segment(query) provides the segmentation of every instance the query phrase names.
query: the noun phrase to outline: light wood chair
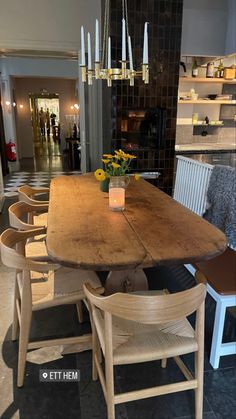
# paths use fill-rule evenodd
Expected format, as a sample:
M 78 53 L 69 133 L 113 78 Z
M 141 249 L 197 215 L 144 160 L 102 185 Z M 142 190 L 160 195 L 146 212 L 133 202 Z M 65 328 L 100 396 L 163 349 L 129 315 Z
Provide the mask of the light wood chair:
M 45 205 L 45 209 L 47 210 L 48 209 L 49 201 L 47 200 L 39 200 L 35 199 L 36 196 L 40 194 L 49 194 L 49 188 L 33 188 L 28 185 L 24 185 L 18 188 L 18 195 L 19 201 L 20 201 L 33 205 Z M 43 225 L 47 226 L 47 212 L 45 213 L 39 215 L 41 216 L 34 216 L 32 212 L 28 221 L 30 223 L 32 223 L 39 226 L 43 224 Z
M 40 213 L 48 209 L 48 204 L 33 204 L 27 203 L 23 201 L 18 201 L 10 206 L 8 210 L 9 218 L 10 225 L 15 228 L 19 230 L 31 230 L 37 228 L 46 228 L 47 226 L 46 218 L 43 216 L 45 215 Z M 37 224 L 31 222 L 38 218 Z
M 36 215 L 42 211 L 47 210 L 47 204 L 38 204 L 33 205 L 22 201 L 18 201 L 10 206 L 8 210 L 9 218 L 9 222 L 10 226 L 18 230 L 23 231 L 31 230 L 41 228 L 42 230 L 42 234 L 37 236 L 37 240 L 32 239 L 28 240 L 25 249 L 25 253 L 27 257 L 44 256 L 44 257 L 48 256 L 45 243 L 46 235 L 46 225 L 44 225 L 45 219 L 44 217 L 40 218 L 42 214 Z M 38 221 L 37 225 L 32 224 L 32 220 L 35 220 L 37 218 Z
M 92 329 L 93 359 L 93 379 L 95 380 L 99 377 L 107 405 L 108 419 L 115 419 L 115 404 L 181 391 L 195 389 L 195 415 L 196 419 L 202 419 L 203 401 L 203 372 L 204 350 L 204 312 L 206 289 L 205 284 L 200 284 L 193 288 L 176 294 L 158 295 L 115 294 L 105 297 L 99 296 L 90 284 L 84 284 L 84 291 L 90 306 L 90 310 Z M 114 366 L 165 359 L 173 357 L 187 380 L 171 384 L 119 394 L 114 394 Z M 195 352 L 195 376 L 193 376 L 180 358 L 180 355 Z M 196 311 L 196 318 L 195 331 L 185 317 Z M 105 359 L 105 375 L 101 366 L 101 353 Z
M 36 196 L 40 194 L 49 194 L 49 188 L 45 187 L 46 188 L 32 188 L 32 187 L 28 185 L 24 185 L 18 188 L 19 200 L 33 205 L 36 204 L 49 204 L 49 201 L 47 200 L 43 200 L 45 201 L 35 199 L 35 195 Z
M 32 314 L 35 311 L 66 304 L 76 304 L 85 298 L 83 288 L 83 284 L 88 281 L 95 288 L 102 286 L 95 272 L 79 270 L 63 267 L 58 264 L 39 258 L 34 259 L 25 257 L 22 250 L 22 242 L 25 243 L 29 238 L 34 237 L 37 233 L 41 234 L 41 230 L 16 231 L 12 229 L 8 229 L 1 234 L 0 241 L 2 262 L 7 266 L 16 270 L 13 323 L 12 330 L 12 340 L 16 340 L 19 328 L 20 329 L 19 338 L 18 369 L 17 386 L 20 387 L 23 385 L 27 351 L 29 349 L 65 344 L 69 344 L 85 342 L 85 336 L 60 339 L 56 339 L 43 341 L 29 342 L 29 337 Z M 87 341 L 91 339 L 88 335 Z
M 24 253 L 26 257 L 39 258 L 43 258 L 46 262 L 46 260 L 51 261 L 48 255 L 45 242 L 46 238 L 46 226 L 39 224 L 46 221 L 45 218 L 40 218 L 42 214 L 36 215 L 37 213 L 47 209 L 47 204 L 36 204 L 34 205 L 26 203 L 22 201 L 18 201 L 10 206 L 8 210 L 9 214 L 9 220 L 10 226 L 15 228 L 21 231 L 25 231 L 30 230 L 41 228 L 41 234 L 36 237 L 30 238 L 27 242 L 24 247 Z M 79 323 L 83 323 L 83 316 L 82 301 L 79 301 L 76 305 Z M 29 223 L 37 217 L 37 225 Z M 25 218 L 28 220 L 28 223 L 22 220 Z
M 236 307 L 236 252 L 229 247 L 225 252 L 217 257 L 204 262 L 198 263 L 195 264 L 196 271 L 195 276 L 197 283 L 201 282 L 207 284 L 207 291 L 216 302 L 216 307 L 213 332 L 210 355 L 210 363 L 214 369 L 218 369 L 221 356 L 236 354 L 236 341 L 232 342 L 222 343 L 223 334 L 225 322 L 225 316 L 227 307 Z

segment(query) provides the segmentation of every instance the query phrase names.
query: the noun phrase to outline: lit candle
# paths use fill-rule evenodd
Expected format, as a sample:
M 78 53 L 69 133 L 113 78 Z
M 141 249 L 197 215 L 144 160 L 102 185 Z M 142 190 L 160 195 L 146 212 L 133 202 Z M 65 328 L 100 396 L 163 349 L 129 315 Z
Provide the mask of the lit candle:
M 111 67 L 111 37 L 109 37 L 108 40 L 108 55 L 107 68 L 110 69 Z
M 84 33 L 84 28 L 85 27 L 81 26 L 81 66 L 85 66 L 85 48 Z
M 88 40 L 88 70 L 91 70 L 92 68 L 91 53 L 91 41 L 90 34 L 89 31 L 87 36 Z
M 124 17 L 122 20 L 122 61 L 126 61 L 126 25 Z
M 129 54 L 129 58 L 130 64 L 129 66 L 131 71 L 133 71 L 133 63 L 132 50 L 131 39 L 129 35 L 128 40 Z
M 125 189 L 123 188 L 110 188 L 109 191 L 109 208 L 113 211 L 120 211 L 124 210 L 125 206 Z
M 99 52 L 99 23 L 97 19 L 96 18 L 95 34 L 95 62 L 99 62 L 100 61 Z
M 148 22 L 145 22 L 144 29 L 144 36 L 143 53 L 143 64 L 148 64 L 148 32 L 147 28 L 148 26 Z

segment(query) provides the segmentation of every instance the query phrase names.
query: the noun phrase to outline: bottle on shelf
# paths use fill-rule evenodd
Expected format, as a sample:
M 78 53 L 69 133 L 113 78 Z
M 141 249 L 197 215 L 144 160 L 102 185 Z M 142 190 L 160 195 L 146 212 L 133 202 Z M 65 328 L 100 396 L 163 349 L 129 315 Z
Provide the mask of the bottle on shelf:
M 224 66 L 222 62 L 222 61 L 221 59 L 216 72 L 216 77 L 219 78 L 223 78 L 224 76 Z
M 214 76 L 214 64 L 213 62 L 209 62 L 207 65 L 206 73 L 206 77 L 209 78 L 213 78 Z
M 196 58 L 193 58 L 192 69 L 192 77 L 197 77 L 198 75 L 198 68 Z
M 192 116 L 192 123 L 193 125 L 197 125 L 198 123 L 198 113 L 193 113 Z

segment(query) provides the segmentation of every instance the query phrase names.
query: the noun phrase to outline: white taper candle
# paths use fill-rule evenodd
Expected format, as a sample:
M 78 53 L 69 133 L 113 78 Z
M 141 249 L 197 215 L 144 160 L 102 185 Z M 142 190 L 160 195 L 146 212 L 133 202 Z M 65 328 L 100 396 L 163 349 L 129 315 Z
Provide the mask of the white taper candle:
M 99 62 L 100 61 L 99 52 L 99 24 L 98 19 L 96 19 L 95 34 L 95 62 Z
M 81 66 L 85 66 L 85 48 L 84 33 L 84 28 L 85 27 L 81 26 Z
M 147 31 L 148 27 L 148 22 L 145 22 L 144 29 L 144 36 L 143 53 L 143 64 L 148 64 L 148 29 Z
M 124 17 L 122 20 L 122 61 L 126 61 L 126 23 Z
M 108 40 L 108 53 L 107 68 L 110 69 L 111 67 L 111 37 L 109 37 Z
M 91 39 L 89 31 L 87 36 L 88 42 L 88 70 L 91 70 L 92 68 L 91 53 Z
M 129 66 L 131 71 L 133 71 L 133 63 L 132 48 L 131 42 L 131 38 L 129 35 L 128 40 L 129 56 L 129 63 L 130 61 Z

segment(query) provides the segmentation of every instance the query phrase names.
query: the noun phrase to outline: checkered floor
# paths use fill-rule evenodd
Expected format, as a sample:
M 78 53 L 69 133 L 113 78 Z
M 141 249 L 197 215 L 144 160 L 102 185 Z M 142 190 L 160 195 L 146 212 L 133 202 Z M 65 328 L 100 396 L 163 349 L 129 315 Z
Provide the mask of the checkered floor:
M 13 197 L 18 195 L 17 189 L 21 186 L 25 184 L 29 185 L 33 187 L 49 187 L 51 179 L 57 176 L 66 175 L 76 175 L 82 173 L 79 171 L 63 172 L 59 171 L 49 172 L 44 172 L 40 171 L 31 173 L 22 171 L 23 172 L 15 172 L 8 176 L 5 182 L 4 193 L 6 197 Z

